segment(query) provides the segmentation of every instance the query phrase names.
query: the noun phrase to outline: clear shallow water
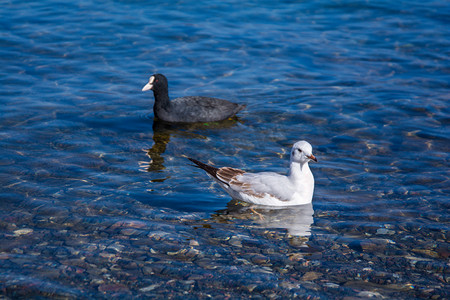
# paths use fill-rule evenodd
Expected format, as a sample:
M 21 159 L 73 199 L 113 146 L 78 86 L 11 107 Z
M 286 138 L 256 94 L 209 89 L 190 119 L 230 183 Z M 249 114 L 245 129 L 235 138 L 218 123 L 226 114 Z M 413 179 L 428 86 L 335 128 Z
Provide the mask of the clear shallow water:
M 191 1 L 163 4 L 117 1 L 103 3 L 83 2 L 41 2 L 9 1 L 0 8 L 1 111 L 0 126 L 1 209 L 0 238 L 0 293 L 9 297 L 193 297 L 259 297 L 342 298 L 347 297 L 426 298 L 448 298 L 449 160 L 449 5 L 444 2 L 371 2 L 355 1 L 300 3 L 242 2 L 210 2 L 206 6 Z M 184 155 L 215 163 L 255 171 L 270 170 L 285 173 L 290 145 L 301 138 L 310 141 L 320 162 L 311 166 L 317 183 L 312 206 L 286 210 L 257 209 L 264 220 L 230 199 L 199 170 L 191 167 Z M 238 121 L 185 127 L 169 127 L 153 123 L 153 96 L 139 91 L 155 71 L 167 75 L 172 97 L 195 94 L 219 97 L 247 104 Z

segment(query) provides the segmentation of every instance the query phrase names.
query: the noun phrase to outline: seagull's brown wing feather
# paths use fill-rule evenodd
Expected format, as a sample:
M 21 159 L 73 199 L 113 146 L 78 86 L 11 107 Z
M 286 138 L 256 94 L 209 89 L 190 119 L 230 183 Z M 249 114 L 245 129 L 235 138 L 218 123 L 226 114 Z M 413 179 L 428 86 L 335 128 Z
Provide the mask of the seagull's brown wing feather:
M 197 160 L 188 157 L 188 159 L 195 163 L 197 167 L 204 170 L 205 171 L 214 178 L 225 184 L 229 186 L 235 181 L 236 181 L 236 176 L 241 175 L 245 173 L 245 171 L 228 167 L 217 168 L 201 162 Z
M 217 168 L 188 157 L 188 159 L 195 163 L 197 167 L 204 170 L 215 179 L 233 189 L 255 197 L 262 198 L 265 196 L 265 193 L 259 193 L 255 191 L 252 187 L 250 183 L 242 181 L 237 178 L 240 175 L 242 175 L 247 172 L 239 169 L 228 167 Z

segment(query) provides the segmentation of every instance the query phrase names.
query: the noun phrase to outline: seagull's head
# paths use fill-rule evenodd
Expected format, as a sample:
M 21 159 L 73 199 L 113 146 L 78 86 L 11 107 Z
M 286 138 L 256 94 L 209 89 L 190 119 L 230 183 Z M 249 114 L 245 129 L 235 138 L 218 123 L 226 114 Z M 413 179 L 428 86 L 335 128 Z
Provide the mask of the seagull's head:
M 306 141 L 299 141 L 294 144 L 292 148 L 291 155 L 291 161 L 296 162 L 301 164 L 306 163 L 312 160 L 316 162 L 318 162 L 317 161 L 316 157 L 312 154 L 312 146 Z
M 160 74 L 155 74 L 150 77 L 148 82 L 142 89 L 142 91 L 154 90 L 152 91 L 157 92 L 161 89 L 165 89 L 167 92 L 168 86 L 167 78 L 164 75 Z

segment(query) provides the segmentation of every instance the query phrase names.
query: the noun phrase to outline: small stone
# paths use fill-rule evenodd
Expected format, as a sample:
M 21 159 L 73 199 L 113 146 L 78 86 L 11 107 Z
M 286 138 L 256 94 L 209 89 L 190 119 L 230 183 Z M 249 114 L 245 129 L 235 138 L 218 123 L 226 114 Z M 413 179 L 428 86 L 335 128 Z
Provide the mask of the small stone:
M 289 240 L 289 244 L 294 247 L 299 248 L 305 245 L 305 242 L 309 240 L 308 239 L 304 237 L 298 236 L 294 236 Z
M 89 245 L 87 248 L 88 251 L 91 252 L 95 252 L 96 251 L 98 247 L 95 245 Z
M 282 287 L 290 290 L 291 289 L 299 288 L 301 285 L 298 283 L 296 283 L 284 281 L 280 283 L 281 288 Z
M 339 284 L 335 284 L 335 283 L 328 282 L 328 283 L 323 284 L 327 287 L 332 288 L 339 288 L 340 286 Z
M 120 284 L 103 284 L 98 287 L 98 290 L 101 292 L 109 292 L 107 293 L 116 292 L 126 292 L 130 290 L 124 285 Z
M 253 290 L 258 286 L 256 284 L 252 284 L 245 287 L 247 288 L 249 292 L 253 292 Z
M 120 244 L 116 243 L 114 244 L 113 244 L 107 247 L 106 249 L 111 250 L 112 250 L 119 253 L 123 251 L 125 248 L 126 247 Z
M 386 234 L 389 235 L 395 234 L 395 231 L 384 228 L 380 228 L 376 230 L 378 231 L 376 232 L 377 234 L 386 235 Z
M 110 259 L 114 258 L 117 256 L 114 254 L 105 252 L 101 252 L 99 255 L 100 257 Z
M 159 287 L 161 285 L 159 284 L 154 284 L 150 285 L 146 287 L 139 289 L 140 292 L 145 292 L 143 293 L 151 291 Z
M 132 270 L 136 269 L 138 268 L 138 264 L 136 262 L 132 261 L 124 261 L 126 262 L 121 262 L 121 266 L 123 269 Z
M 204 277 L 200 275 L 192 275 L 188 277 L 188 280 L 191 280 L 196 281 L 204 279 Z
M 200 251 L 194 248 L 192 248 L 188 250 L 184 255 L 186 257 L 190 258 L 200 255 L 201 253 Z
M 240 247 L 242 248 L 242 243 L 240 239 L 238 237 L 234 236 L 230 238 L 229 243 L 229 244 L 233 246 Z
M 425 249 L 412 249 L 413 252 L 420 253 L 420 254 L 428 256 L 434 258 L 439 258 L 439 256 L 437 252 L 431 250 Z
M 293 253 L 289 255 L 289 260 L 292 261 L 297 262 L 295 261 L 300 261 L 304 259 L 304 255 L 301 253 Z
M 94 278 L 91 282 L 91 284 L 97 285 L 104 284 L 104 280 L 99 278 L 95 279 Z
M 14 235 L 17 236 L 25 235 L 29 234 L 33 232 L 33 229 L 25 228 L 21 229 L 20 229 L 13 231 Z
M 217 267 L 218 266 L 214 265 L 214 261 L 206 258 L 202 258 L 204 259 L 199 259 L 195 261 L 196 264 L 201 267 L 206 269 L 213 270 L 211 269 L 216 269 Z
M 23 250 L 19 248 L 13 248 L 11 251 L 11 253 L 16 254 L 23 254 Z
M 443 245 L 445 244 L 440 244 L 436 249 L 436 251 L 439 257 L 446 259 L 450 257 L 450 248 L 449 244 Z
M 261 255 L 256 255 L 250 258 L 251 262 L 255 263 L 256 264 L 264 264 L 268 262 L 269 260 L 270 259 L 265 256 Z
M 367 291 L 363 291 L 359 293 L 358 294 L 357 296 L 364 298 L 385 298 L 385 297 L 381 295 L 381 294 L 377 292 Z
M 357 240 L 353 241 L 348 245 L 350 249 L 356 250 L 357 251 L 370 253 L 384 251 L 388 242 L 386 241 L 388 240 L 378 239 L 369 239 L 367 240 L 360 240 L 362 241 Z
M 134 235 L 138 235 L 142 234 L 142 231 L 132 228 L 125 228 L 127 229 L 122 229 L 121 232 L 123 235 L 129 236 Z
M 131 228 L 140 229 L 146 227 L 146 225 L 144 222 L 138 221 L 119 221 L 117 222 L 111 226 L 111 229 L 122 228 Z
M 189 243 L 189 245 L 193 247 L 194 246 L 199 246 L 199 245 L 198 241 L 194 240 L 190 240 Z
M 185 249 L 179 249 L 181 250 L 170 252 L 172 251 L 168 251 L 167 254 L 171 256 L 177 255 L 181 255 L 187 252 L 189 250 Z
M 306 273 L 302 276 L 302 280 L 307 281 L 309 281 L 317 279 L 323 276 L 323 274 L 318 272 L 315 272 L 311 271 Z
M 144 275 L 150 275 L 154 274 L 153 269 L 151 268 L 152 267 L 146 266 L 142 268 L 142 273 L 143 271 Z

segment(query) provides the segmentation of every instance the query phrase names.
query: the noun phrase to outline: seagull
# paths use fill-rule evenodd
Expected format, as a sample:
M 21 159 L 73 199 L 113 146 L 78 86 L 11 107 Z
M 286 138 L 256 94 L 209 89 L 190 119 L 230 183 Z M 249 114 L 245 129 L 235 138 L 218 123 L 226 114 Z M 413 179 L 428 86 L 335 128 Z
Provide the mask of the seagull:
M 229 167 L 225 167 L 217 168 L 188 157 L 197 167 L 206 171 L 208 176 L 212 178 L 234 199 L 258 205 L 279 206 L 285 206 L 302 205 L 311 203 L 314 190 L 314 178 L 308 164 L 311 160 L 317 162 L 316 158 L 312 153 L 312 146 L 306 141 L 299 141 L 294 144 L 291 151 L 289 172 L 287 176 L 272 172 L 249 173 L 242 170 Z
M 201 96 L 185 96 L 170 100 L 169 95 L 167 78 L 161 74 L 155 74 L 150 77 L 148 82 L 142 89 L 144 92 L 152 89 L 155 100 L 153 108 L 155 117 L 160 120 L 167 122 L 174 123 L 212 122 L 225 120 L 232 117 L 247 106 L 221 99 Z

